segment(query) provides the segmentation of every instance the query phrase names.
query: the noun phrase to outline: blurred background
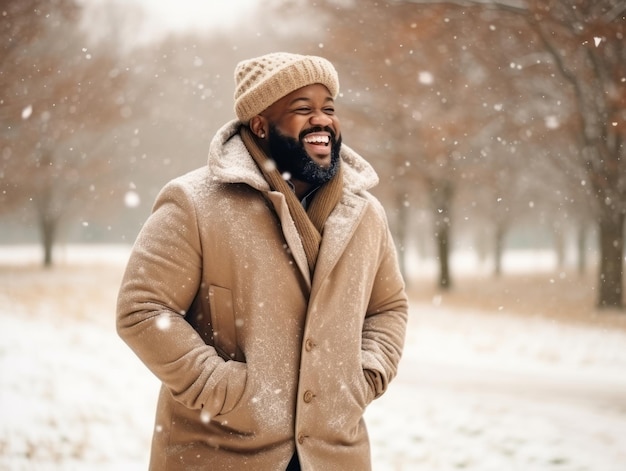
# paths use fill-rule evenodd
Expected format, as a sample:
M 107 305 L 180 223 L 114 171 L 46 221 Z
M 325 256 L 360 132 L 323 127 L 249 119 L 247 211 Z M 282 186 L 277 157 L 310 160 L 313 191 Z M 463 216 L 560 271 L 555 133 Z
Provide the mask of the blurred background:
M 626 461 L 626 447 L 617 438 L 626 434 L 626 316 L 624 309 L 626 181 L 626 0 L 314 0 L 230 0 L 226 2 L 197 2 L 189 0 L 0 0 L 0 372 L 0 469 L 144 469 L 154 404 L 144 398 L 158 386 L 112 331 L 116 291 L 128 252 L 161 187 L 170 179 L 205 164 L 210 142 L 216 130 L 233 117 L 234 66 L 241 60 L 278 50 L 325 56 L 338 68 L 341 86 L 337 106 L 345 142 L 371 162 L 381 179 L 374 191 L 387 210 L 412 302 L 411 328 L 407 342 L 407 362 L 386 405 L 371 413 L 379 469 L 533 469 L 613 470 Z M 533 365 L 534 376 L 508 377 L 521 363 Z M 563 404 L 572 406 L 550 415 L 537 404 Z M 482 394 L 494 388 L 513 402 L 499 402 Z M 408 441 L 392 442 L 400 422 Z M 520 408 L 519 393 L 528 388 L 533 393 Z M 401 404 L 419 398 L 411 415 Z M 39 423 L 34 435 L 23 419 Z M 572 433 L 571 422 L 588 424 Z M 486 361 L 498 374 L 481 370 Z
M 623 307 L 624 216 L 626 212 L 626 45 L 625 1 L 519 0 L 467 1 L 232 1 L 215 5 L 181 1 L 52 0 L 2 1 L 2 44 L 0 164 L 0 243 L 41 243 L 43 264 L 54 264 L 54 246 L 75 243 L 132 243 L 159 189 L 168 179 L 204 164 L 212 134 L 233 115 L 233 71 L 237 61 L 276 50 L 323 55 L 335 63 L 341 77 L 340 109 L 346 141 L 371 161 L 382 179 L 376 191 L 386 206 L 408 280 L 418 260 L 434 261 L 436 281 L 442 289 L 453 285 L 455 252 L 473 257 L 496 276 L 501 273 L 507 249 L 537 249 L 551 252 L 556 267 L 597 271 L 597 306 Z

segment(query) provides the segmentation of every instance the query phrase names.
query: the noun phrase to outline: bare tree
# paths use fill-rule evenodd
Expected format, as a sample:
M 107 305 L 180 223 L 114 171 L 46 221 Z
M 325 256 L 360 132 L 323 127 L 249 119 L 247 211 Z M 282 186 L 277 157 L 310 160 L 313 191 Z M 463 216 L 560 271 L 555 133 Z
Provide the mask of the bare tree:
M 71 0 L 57 0 L 53 2 L 30 0 L 26 2 L 14 0 L 3 2 L 2 57 L 2 72 L 0 83 L 3 119 L 7 126 L 2 129 L 1 195 L 3 211 L 17 207 L 30 208 L 40 232 L 45 266 L 52 265 L 52 249 L 64 218 L 77 212 L 87 219 L 90 212 L 98 210 L 110 187 L 115 185 L 114 176 L 120 173 L 118 163 L 102 154 L 102 132 L 125 119 L 130 112 L 122 87 L 126 76 L 109 50 L 92 46 L 84 32 L 76 27 L 81 9 Z
M 626 96 L 624 80 L 626 65 L 626 3 L 621 0 L 578 1 L 560 0 L 545 1 L 533 0 L 506 1 L 502 0 L 483 1 L 463 0 L 454 1 L 432 0 L 414 0 L 405 3 L 446 5 L 466 11 L 477 8 L 483 11 L 495 10 L 514 13 L 524 20 L 540 39 L 543 48 L 551 57 L 562 79 L 572 88 L 575 102 L 580 152 L 571 155 L 585 172 L 589 195 L 594 201 L 594 215 L 599 231 L 600 262 L 597 305 L 601 308 L 623 308 L 623 269 L 626 210 L 626 164 L 624 140 L 626 133 Z
M 320 42 L 333 45 L 323 50 L 343 69 L 342 77 L 355 111 L 360 108 L 362 118 L 351 121 L 375 124 L 368 131 L 385 144 L 377 146 L 392 170 L 405 160 L 418 172 L 400 172 L 394 178 L 400 196 L 391 200 L 407 200 L 405 188 L 417 188 L 418 184 L 398 184 L 400 180 L 431 182 L 418 188 L 429 188 L 437 212 L 449 211 L 453 204 L 444 204 L 444 196 L 468 194 L 462 187 L 492 184 L 495 192 L 503 193 L 519 169 L 505 163 L 507 159 L 523 158 L 537 182 L 544 182 L 557 191 L 538 191 L 530 185 L 519 187 L 514 197 L 535 205 L 538 222 L 551 221 L 558 252 L 563 224 L 559 220 L 565 207 L 570 217 L 582 220 L 589 211 L 588 204 L 572 204 L 587 192 L 587 199 L 594 201 L 593 214 L 599 228 L 601 253 L 599 307 L 621 307 L 626 174 L 623 141 L 624 131 L 625 3 L 617 0 L 586 1 L 486 0 L 327 1 L 316 2 L 313 16 L 324 24 L 311 42 L 312 51 Z M 435 214 L 436 234 L 447 237 L 453 217 Z M 484 165 L 488 154 L 498 156 L 497 165 Z M 502 223 L 496 232 L 501 240 L 508 224 Z M 545 202 L 532 201 L 531 191 Z M 304 4 L 291 1 L 301 13 Z M 551 144 L 558 141 L 563 144 L 560 150 Z M 524 205 L 507 206 L 513 212 Z M 450 242 L 438 245 L 449 248 Z
M 404 214 L 395 226 L 402 245 L 409 223 L 406 208 L 418 209 L 422 204 L 405 204 L 429 199 L 435 246 L 440 269 L 438 284 L 443 289 L 451 288 L 450 252 L 453 246 L 453 220 L 456 195 L 484 191 L 486 184 L 492 185 L 494 193 L 508 188 L 499 181 L 514 179 L 515 168 L 505 157 L 514 153 L 520 139 L 519 128 L 523 125 L 527 131 L 536 125 L 529 126 L 543 111 L 519 89 L 523 81 L 510 67 L 510 51 L 531 54 L 536 43 L 530 31 L 519 33 L 520 26 L 526 26 L 520 18 L 483 17 L 480 10 L 465 11 L 436 5 L 426 9 L 402 2 L 328 2 L 316 8 L 326 20 L 327 40 L 334 46 L 327 52 L 344 71 L 344 102 L 348 99 L 352 121 L 368 132 L 357 139 L 370 154 L 373 150 L 380 155 L 379 168 L 392 183 L 392 213 Z M 503 241 L 505 225 L 498 225 L 499 241 Z M 495 166 L 488 160 L 487 156 L 494 156 Z

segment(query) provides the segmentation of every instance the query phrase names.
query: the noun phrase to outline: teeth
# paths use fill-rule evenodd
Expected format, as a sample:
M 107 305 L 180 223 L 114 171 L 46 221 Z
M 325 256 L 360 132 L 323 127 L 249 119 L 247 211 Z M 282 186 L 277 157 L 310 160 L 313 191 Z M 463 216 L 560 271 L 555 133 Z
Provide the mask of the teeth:
M 329 136 L 309 136 L 304 138 L 304 141 L 308 143 L 318 143 L 325 144 L 329 143 Z

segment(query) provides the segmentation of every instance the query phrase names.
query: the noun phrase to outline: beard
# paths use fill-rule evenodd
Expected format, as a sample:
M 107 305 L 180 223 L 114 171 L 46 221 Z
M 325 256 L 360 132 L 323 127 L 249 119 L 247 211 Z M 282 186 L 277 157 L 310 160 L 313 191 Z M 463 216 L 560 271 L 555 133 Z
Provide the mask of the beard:
M 292 179 L 308 183 L 312 185 L 319 186 L 331 180 L 337 173 L 340 163 L 341 135 L 338 139 L 330 127 L 314 127 L 301 132 L 297 139 L 281 134 L 272 123 L 269 128 L 269 146 L 271 157 L 276 163 L 278 170 L 283 174 L 288 173 Z M 331 157 L 331 163 L 327 168 L 316 163 L 306 152 L 302 141 L 305 136 L 314 132 L 326 132 L 330 133 Z

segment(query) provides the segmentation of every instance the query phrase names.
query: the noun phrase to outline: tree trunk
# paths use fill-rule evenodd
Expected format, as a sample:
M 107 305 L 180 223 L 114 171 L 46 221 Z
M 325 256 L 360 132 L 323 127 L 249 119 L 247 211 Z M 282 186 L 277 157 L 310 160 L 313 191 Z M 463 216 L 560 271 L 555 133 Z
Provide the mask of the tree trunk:
M 445 224 L 440 224 L 436 233 L 437 249 L 440 270 L 439 283 L 439 287 L 445 290 L 451 289 L 451 282 L 449 264 L 449 224 Z
M 502 225 L 498 224 L 495 229 L 494 246 L 494 277 L 500 277 L 502 273 L 502 260 L 504 248 L 504 239 L 506 231 Z
M 578 228 L 577 241 L 577 266 L 579 275 L 585 275 L 587 267 L 586 238 L 586 228 L 585 224 L 581 223 Z
M 406 257 L 406 244 L 408 231 L 409 217 L 409 209 L 406 203 L 407 195 L 403 192 L 398 192 L 396 195 L 397 218 L 394 233 L 396 241 L 398 253 L 399 265 L 401 273 L 405 280 L 408 280 L 407 276 Z
M 450 210 L 452 202 L 453 190 L 453 183 L 445 179 L 431 181 L 431 195 L 434 213 L 435 231 L 435 235 L 440 272 L 438 286 L 445 290 L 450 289 L 452 284 L 451 280 L 449 263 L 450 243 L 450 231 L 451 219 Z
M 56 234 L 57 225 L 55 219 L 50 217 L 46 217 L 46 215 L 40 215 L 40 226 L 42 245 L 44 255 L 43 260 L 43 266 L 46 268 L 50 268 L 53 264 L 53 250 Z
M 604 308 L 623 309 L 623 304 L 622 298 L 623 292 L 624 224 L 625 220 L 625 215 L 622 213 L 618 214 L 607 214 L 599 224 L 600 265 L 598 289 L 598 308 Z
M 556 226 L 554 232 L 554 237 L 555 251 L 557 262 L 557 268 L 562 271 L 565 267 L 566 257 L 566 244 L 564 230 L 561 226 Z

